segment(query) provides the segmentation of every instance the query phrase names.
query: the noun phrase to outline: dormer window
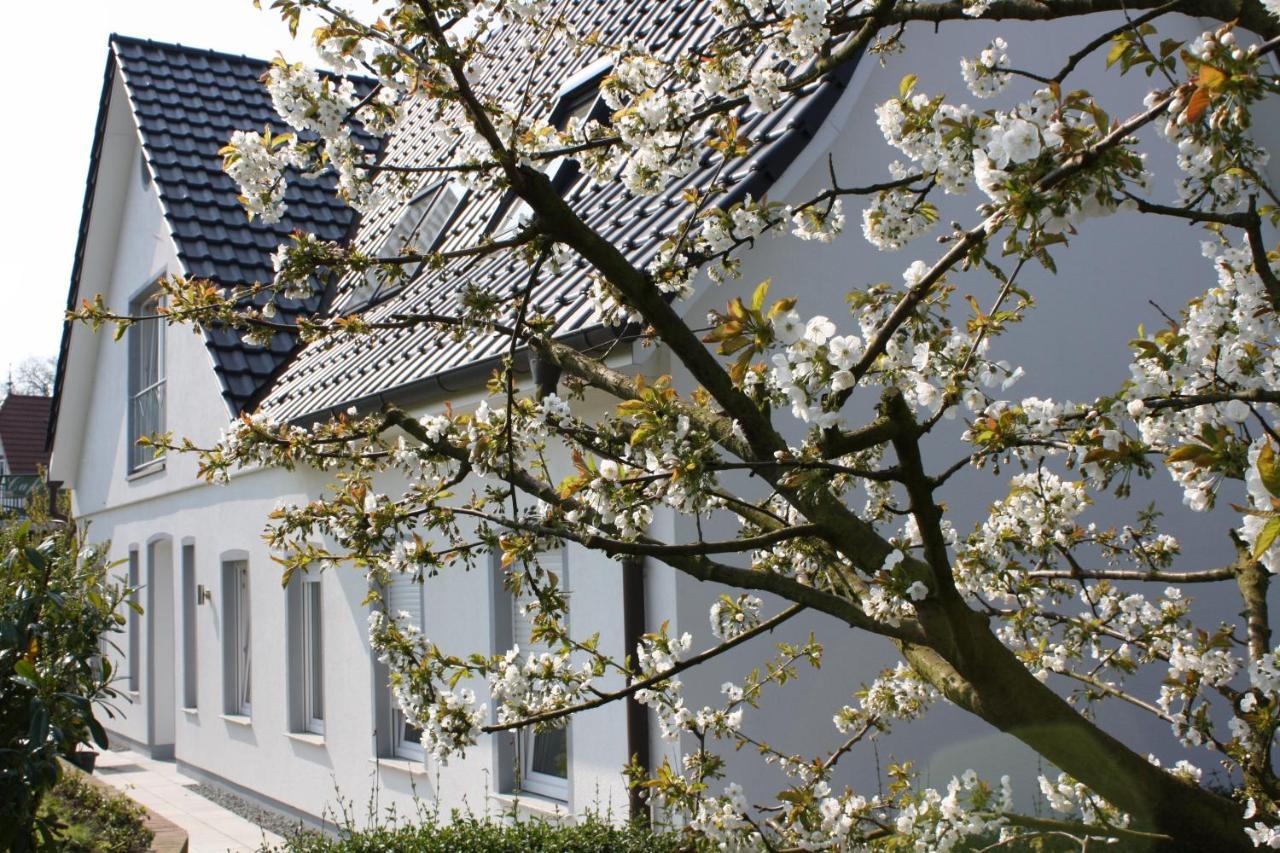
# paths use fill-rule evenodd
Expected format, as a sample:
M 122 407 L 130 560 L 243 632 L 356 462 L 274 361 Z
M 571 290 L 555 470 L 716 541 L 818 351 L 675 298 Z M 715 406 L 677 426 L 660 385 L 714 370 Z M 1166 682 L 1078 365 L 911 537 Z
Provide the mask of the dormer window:
M 559 130 L 564 131 L 569 127 L 570 121 L 575 119 L 582 123 L 593 120 L 605 125 L 610 124 L 611 112 L 600 94 L 600 83 L 608 68 L 594 68 L 589 70 L 590 75 L 584 79 L 572 79 L 561 91 L 557 98 L 557 102 L 548 122 Z
M 511 194 L 501 207 L 497 220 L 497 224 L 491 229 L 491 235 L 494 240 L 506 240 L 515 236 L 519 231 L 532 217 L 532 210 L 523 199 Z
M 565 131 L 575 119 L 579 124 L 595 120 L 604 125 L 610 125 L 611 112 L 600 93 L 600 83 L 610 67 L 606 61 L 589 67 L 571 79 L 561 88 L 548 122 L 558 130 Z M 532 216 L 532 211 L 525 202 L 513 193 L 508 193 L 491 220 L 490 235 L 495 240 L 511 239 Z M 554 159 L 544 169 L 555 189 L 562 195 L 581 173 L 577 160 L 562 156 Z
M 453 182 L 445 180 L 433 185 L 407 203 L 399 219 L 376 253 L 376 257 L 386 259 L 399 258 L 414 254 L 425 255 L 433 251 L 441 240 L 447 227 L 451 224 L 464 197 L 464 190 Z M 379 269 L 372 269 L 366 273 L 364 281 L 353 289 L 350 307 L 354 309 L 367 307 L 397 291 L 404 282 L 412 279 L 421 268 L 421 261 L 399 265 L 401 275 L 384 278 Z

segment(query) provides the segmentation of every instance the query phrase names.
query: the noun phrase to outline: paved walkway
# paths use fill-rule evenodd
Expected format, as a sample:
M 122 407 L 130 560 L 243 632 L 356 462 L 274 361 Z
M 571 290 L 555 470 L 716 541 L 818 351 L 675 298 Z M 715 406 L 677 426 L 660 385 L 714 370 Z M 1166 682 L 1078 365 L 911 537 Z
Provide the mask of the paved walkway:
M 183 828 L 189 834 L 189 853 L 251 853 L 258 850 L 264 842 L 280 843 L 280 837 L 263 829 L 189 789 L 198 782 L 179 773 L 175 762 L 155 760 L 131 751 L 110 751 L 99 754 L 94 776 L 127 793 L 133 799 Z

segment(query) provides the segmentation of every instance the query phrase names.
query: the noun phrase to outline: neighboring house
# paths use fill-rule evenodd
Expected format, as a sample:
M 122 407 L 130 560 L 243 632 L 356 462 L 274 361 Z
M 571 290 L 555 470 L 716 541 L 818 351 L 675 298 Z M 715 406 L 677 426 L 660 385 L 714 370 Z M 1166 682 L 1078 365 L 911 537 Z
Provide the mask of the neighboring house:
M 52 399 L 46 396 L 10 394 L 0 403 L 0 511 L 23 511 L 26 501 L 42 470 L 49 466 L 49 453 L 46 447 L 46 438 L 49 428 Z
M 78 325 L 64 332 L 51 438 L 53 476 L 72 488 L 74 513 L 111 544 L 146 611 L 132 615 L 114 653 L 127 697 L 107 726 L 118 739 L 177 760 L 181 770 L 314 821 L 341 796 L 362 805 L 376 784 L 380 806 L 409 807 L 415 796 L 484 813 L 511 801 L 515 764 L 521 765 L 525 809 L 626 812 L 628 796 L 619 771 L 633 752 L 647 752 L 653 765 L 676 754 L 653 727 L 628 730 L 622 703 L 579 716 L 562 733 L 495 737 L 444 767 L 425 760 L 416 732 L 400 717 L 366 639 L 366 582 L 357 570 L 299 574 L 286 589 L 260 535 L 272 508 L 317 497 L 330 477 L 312 471 L 251 470 L 215 487 L 198 481 L 194 457 L 139 450 L 136 438 L 163 429 L 208 445 L 242 412 L 303 423 L 342 409 L 398 402 L 417 414 L 475 405 L 505 342 L 479 340 L 470 348 L 421 330 L 302 347 L 285 335 L 264 351 L 225 331 L 199 336 L 152 321 L 131 329 L 123 346 Z M 202 276 L 227 284 L 269 279 L 274 246 L 296 227 L 333 240 L 348 234 L 353 219 L 325 187 L 292 183 L 286 220 L 273 226 L 247 222 L 216 154 L 233 129 L 280 125 L 258 80 L 266 65 L 260 61 L 118 37 L 111 42 L 68 306 L 99 292 L 117 310 L 145 311 L 155 305 L 154 281 L 166 273 Z M 1079 398 L 1123 381 L 1132 322 L 1148 315 L 1150 297 L 1172 311 L 1212 280 L 1193 235 L 1168 223 L 1118 216 L 1076 238 L 1055 279 L 1039 272 L 1026 279 L 1044 308 L 1009 336 L 1007 358 L 1028 368 L 1027 394 Z M 895 95 L 906 71 L 917 73 L 921 91 L 963 93 L 957 57 L 975 55 L 999 32 L 1022 58 L 1053 53 L 1054 46 L 1080 44 L 1112 24 L 1106 19 L 1053 25 L 960 26 L 922 51 L 863 62 L 776 112 L 747 122 L 767 141 L 721 175 L 731 197 L 805 198 L 835 169 L 843 185 L 881 182 L 892 154 L 873 121 L 873 106 Z M 807 673 L 750 716 L 752 730 L 786 750 L 833 747 L 831 715 L 892 658 L 890 645 L 814 616 L 747 644 L 688 682 L 689 706 L 714 702 L 721 682 L 740 679 L 777 642 L 817 634 L 830 650 L 820 674 Z M 741 283 L 703 289 L 683 307 L 695 319 L 771 275 L 780 293 L 799 294 L 803 313 L 847 317 L 843 296 L 851 287 L 898 279 L 914 257 L 879 253 L 862 239 L 851 200 L 847 233 L 825 247 L 765 240 L 747 255 Z M 624 592 L 624 570 L 601 554 L 570 546 L 561 555 L 576 633 L 599 631 L 601 647 L 621 656 L 635 627 L 618 618 L 624 598 L 639 603 L 651 630 L 662 621 L 710 645 L 707 611 L 719 590 L 652 564 L 642 569 L 642 587 Z M 527 630 L 496 569 L 444 575 L 425 585 L 396 582 L 388 598 L 449 651 L 505 650 Z M 360 221 L 353 238 L 371 250 L 410 237 L 424 248 L 456 246 L 508 226 L 514 205 L 502 195 L 474 197 L 444 180 L 430 184 L 408 205 L 388 204 Z M 618 181 L 599 187 L 566 169 L 560 186 L 587 218 L 641 264 L 652 256 L 664 231 L 682 212 L 680 183 L 655 197 L 631 197 Z M 943 710 L 925 726 L 905 729 L 911 748 L 898 756 L 893 737 L 879 745 L 879 756 L 921 758 L 935 783 L 970 766 L 999 775 L 1011 762 L 1034 769 L 1035 758 L 970 718 Z M 628 33 L 674 53 L 711 27 L 708 4 L 681 0 L 565 1 L 564 10 L 608 43 Z M 564 339 L 583 345 L 611 339 L 582 293 L 587 273 L 580 263 L 558 276 L 544 276 L 531 304 L 560 318 Z M 591 103 L 603 66 L 567 54 L 534 73 L 526 85 L 553 98 L 561 114 Z M 432 270 L 369 310 L 372 318 L 420 307 L 442 308 L 458 295 L 453 277 Z M 948 496 L 967 524 L 978 518 L 999 487 L 986 473 L 957 476 Z M 688 379 L 665 351 L 619 343 L 614 361 L 621 368 Z M 389 151 L 420 150 L 425 161 L 450 162 L 447 144 L 411 115 Z M 467 280 L 502 293 L 527 279 L 519 264 L 498 256 L 470 267 Z M 500 60 L 482 73 L 526 77 L 522 47 L 500 30 L 492 39 Z M 344 283 L 284 313 L 349 308 L 368 293 Z M 766 797 L 780 786 L 750 756 L 729 756 L 752 797 Z M 652 527 L 673 542 L 692 539 L 694 521 L 668 511 L 657 513 Z M 1121 108 L 1141 102 L 1145 80 L 1107 81 Z M 875 767 L 867 761 L 843 768 L 842 780 L 875 786 Z M 970 220 L 975 198 L 944 204 L 942 219 Z M 1133 487 L 1163 500 L 1178 493 L 1159 482 Z M 1148 721 L 1118 713 L 1126 732 L 1150 731 Z M 717 166 L 709 153 L 687 181 L 704 180 Z M 1102 80 L 1101 59 L 1085 68 L 1080 86 Z M 1187 543 L 1193 559 L 1226 543 Z M 569 471 L 570 460 L 552 450 L 552 469 Z M 1127 252 L 1129 246 L 1162 244 L 1160 254 Z M 1142 734 L 1159 753 L 1165 733 Z M 1200 31 L 1194 20 L 1179 20 L 1184 36 Z M 1169 174 L 1173 153 L 1152 168 Z M 961 290 L 982 279 L 956 275 Z M 589 397 L 583 411 L 608 404 Z

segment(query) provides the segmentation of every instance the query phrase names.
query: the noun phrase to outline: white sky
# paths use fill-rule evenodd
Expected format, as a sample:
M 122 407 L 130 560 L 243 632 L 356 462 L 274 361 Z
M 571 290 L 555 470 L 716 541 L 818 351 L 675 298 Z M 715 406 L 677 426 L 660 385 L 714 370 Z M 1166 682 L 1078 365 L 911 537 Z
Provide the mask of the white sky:
M 0 54 L 0 89 L 9 119 L 0 138 L 0 175 L 8 202 L 0 208 L 0 383 L 4 383 L 9 368 L 28 357 L 57 354 L 110 32 L 267 59 L 281 50 L 289 60 L 315 62 L 304 23 L 296 43 L 265 0 L 261 12 L 248 0 L 66 0 L 56 4 L 6 2 L 6 30 L 24 36 L 10 39 Z

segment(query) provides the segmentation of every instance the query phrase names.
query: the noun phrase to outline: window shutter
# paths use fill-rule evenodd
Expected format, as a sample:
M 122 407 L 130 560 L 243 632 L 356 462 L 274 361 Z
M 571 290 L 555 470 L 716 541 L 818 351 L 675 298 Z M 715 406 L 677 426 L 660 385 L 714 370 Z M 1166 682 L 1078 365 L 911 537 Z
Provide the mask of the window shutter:
M 544 642 L 533 643 L 532 636 L 534 624 L 534 612 L 527 607 L 538 599 L 527 583 L 518 596 L 513 597 L 512 608 L 512 639 L 514 644 L 518 645 L 522 655 L 539 654 L 549 650 Z M 536 558 L 539 565 L 558 576 L 560 589 L 567 593 L 568 589 L 567 567 L 563 559 L 563 553 L 559 550 L 539 552 Z
M 409 614 L 409 624 L 421 629 L 424 623 L 422 598 L 423 584 L 416 582 L 414 574 L 407 573 L 394 575 L 387 590 L 387 603 L 389 612 L 394 615 L 404 612 Z
M 251 703 L 251 621 L 249 579 L 247 562 L 239 561 L 236 565 L 237 588 L 238 592 L 237 615 L 239 662 L 238 668 L 240 713 L 248 713 Z
M 512 615 L 513 622 L 512 629 L 512 636 L 513 642 L 519 649 L 522 655 L 527 655 L 534 651 L 531 638 L 533 627 L 533 614 L 526 609 L 526 604 L 536 600 L 527 588 L 513 600 Z

